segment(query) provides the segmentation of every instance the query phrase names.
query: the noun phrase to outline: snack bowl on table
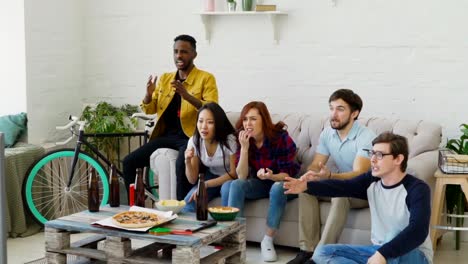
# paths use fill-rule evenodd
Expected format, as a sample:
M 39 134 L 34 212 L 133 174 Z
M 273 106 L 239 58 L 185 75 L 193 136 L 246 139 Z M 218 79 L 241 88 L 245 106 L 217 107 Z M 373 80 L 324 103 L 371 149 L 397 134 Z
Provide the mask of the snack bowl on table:
M 239 209 L 235 207 L 223 206 L 216 206 L 212 207 L 209 207 L 208 210 L 209 213 L 214 220 L 221 221 L 231 221 L 235 219 L 239 211 Z
M 155 204 L 156 208 L 161 211 L 171 211 L 175 214 L 179 213 L 185 206 L 186 204 L 184 200 L 179 201 L 177 200 L 161 200 L 156 203 Z

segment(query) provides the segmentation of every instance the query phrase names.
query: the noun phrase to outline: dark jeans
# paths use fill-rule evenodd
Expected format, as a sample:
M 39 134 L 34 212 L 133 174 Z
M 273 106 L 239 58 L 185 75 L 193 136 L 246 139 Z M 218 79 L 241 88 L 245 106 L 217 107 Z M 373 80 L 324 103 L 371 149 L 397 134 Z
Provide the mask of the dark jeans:
M 149 158 L 153 152 L 160 148 L 170 148 L 179 151 L 176 162 L 177 194 L 177 200 L 183 200 L 186 194 L 189 192 L 193 185 L 189 183 L 185 175 L 185 160 L 184 153 L 187 146 L 188 138 L 184 135 L 171 135 L 169 136 L 163 136 L 155 138 L 126 156 L 123 161 L 123 173 L 127 189 L 129 184 L 135 182 L 136 168 L 143 168 L 149 165 Z M 169 177 L 169 175 L 159 175 L 159 177 Z

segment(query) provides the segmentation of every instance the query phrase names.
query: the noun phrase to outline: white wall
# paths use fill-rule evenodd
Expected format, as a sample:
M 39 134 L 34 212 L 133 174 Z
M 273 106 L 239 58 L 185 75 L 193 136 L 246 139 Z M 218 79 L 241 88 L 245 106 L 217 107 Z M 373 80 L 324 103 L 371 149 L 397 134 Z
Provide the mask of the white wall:
M 228 16 L 214 18 L 211 43 L 204 40 L 204 28 L 199 15 L 194 14 L 202 9 L 201 1 L 186 0 L 156 1 L 103 0 L 99 1 L 86 0 L 83 4 L 83 54 L 83 79 L 68 75 L 56 80 L 56 86 L 70 84 L 70 79 L 83 84 L 77 95 L 85 102 L 95 102 L 102 98 L 118 103 L 127 102 L 137 104 L 143 95 L 148 74 L 173 71 L 172 52 L 173 37 L 186 32 L 198 39 L 198 55 L 196 65 L 215 74 L 220 92 L 220 101 L 225 110 L 238 111 L 250 100 L 264 100 L 272 112 L 328 113 L 327 98 L 334 90 L 344 87 L 353 89 L 364 98 L 363 116 L 374 115 L 415 120 L 422 119 L 443 124 L 445 138 L 459 135 L 458 125 L 467 122 L 468 112 L 465 101 L 468 96 L 466 73 L 468 66 L 467 22 L 468 1 L 454 0 L 451 4 L 436 0 L 393 1 L 373 0 L 338 0 L 334 7 L 331 0 L 305 1 L 301 0 L 279 1 L 263 1 L 277 4 L 279 9 L 288 12 L 288 16 L 281 18 L 278 25 L 280 43 L 274 44 L 270 21 L 267 16 Z M 81 47 L 79 42 L 53 46 L 62 52 Z M 80 26 L 76 25 L 75 30 L 66 34 L 67 38 L 79 40 Z M 50 111 L 39 118 L 48 118 L 50 128 L 58 123 Z M 65 6 L 62 11 L 78 20 L 79 12 L 72 12 Z M 30 15 L 35 19 L 46 10 L 31 10 Z M 47 66 L 56 65 L 56 61 L 50 56 L 45 62 Z M 225 9 L 225 0 L 216 0 L 218 8 Z M 40 30 L 49 30 L 50 24 L 39 25 Z M 48 106 L 33 98 L 31 104 Z M 70 56 L 78 61 L 80 53 Z M 44 83 L 36 87 L 43 92 Z
M 22 112 L 26 112 L 26 79 L 25 44 L 24 21 L 24 2 L 15 0 L 4 0 L 0 2 L 0 88 L 1 92 L 0 101 L 0 115 L 15 114 Z
M 43 0 L 39 1 L 33 0 L 25 0 L 25 7 L 27 79 L 27 107 L 29 120 L 28 129 L 29 142 L 36 143 L 43 143 L 47 141 L 55 141 L 63 135 L 58 135 L 54 126 L 65 124 L 69 114 L 79 114 L 81 109 L 81 96 L 83 88 L 83 42 L 83 9 L 81 0 Z

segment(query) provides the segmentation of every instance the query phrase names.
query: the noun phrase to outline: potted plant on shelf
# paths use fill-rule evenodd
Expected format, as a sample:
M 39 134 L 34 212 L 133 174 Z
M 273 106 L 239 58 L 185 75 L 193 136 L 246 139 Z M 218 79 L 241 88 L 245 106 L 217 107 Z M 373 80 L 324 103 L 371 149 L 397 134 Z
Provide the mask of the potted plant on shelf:
M 229 13 L 230 12 L 235 12 L 236 10 L 237 3 L 233 0 L 227 0 L 227 5 Z
M 446 185 L 446 201 L 447 213 L 452 214 L 463 215 L 467 209 L 467 204 L 465 196 L 461 189 L 460 185 Z M 462 135 L 457 139 L 451 139 L 447 141 L 446 148 L 451 150 L 457 154 L 468 155 L 468 124 L 460 124 Z M 456 250 L 459 250 L 460 246 L 460 231 L 456 231 L 455 234 Z M 455 223 L 457 227 L 463 226 L 464 222 L 464 218 L 456 218 Z M 462 166 L 466 169 L 466 174 L 468 174 L 468 164 L 466 166 Z M 451 217 L 447 217 L 447 221 L 451 224 Z
M 130 118 L 131 115 L 139 110 L 138 106 L 126 104 L 120 107 L 113 106 L 112 104 L 105 102 L 100 102 L 94 106 L 86 106 L 82 113 L 80 119 L 86 121 L 87 125 L 85 129 L 85 133 L 125 133 L 134 131 L 137 126 L 138 121 L 134 118 Z M 120 167 L 120 161 L 116 158 L 120 150 L 118 149 L 119 143 L 118 145 L 119 137 L 91 137 L 87 139 L 106 155 L 110 161 Z

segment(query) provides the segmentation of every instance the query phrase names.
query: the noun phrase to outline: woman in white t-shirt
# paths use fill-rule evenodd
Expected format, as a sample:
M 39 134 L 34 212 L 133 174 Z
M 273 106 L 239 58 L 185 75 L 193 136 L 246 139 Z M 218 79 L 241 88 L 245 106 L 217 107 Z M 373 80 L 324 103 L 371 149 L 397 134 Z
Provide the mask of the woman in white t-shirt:
M 197 116 L 197 123 L 194 134 L 189 140 L 185 154 L 186 174 L 188 181 L 192 184 L 197 183 L 199 172 L 203 170 L 202 166 L 205 166 L 205 181 L 209 201 L 221 195 L 221 185 L 227 181 L 237 178 L 235 167 L 235 154 L 237 150 L 237 142 L 234 129 L 232 125 L 229 121 L 223 109 L 217 103 L 209 103 L 202 106 L 199 110 Z M 197 185 L 195 185 L 184 199 L 187 205 L 184 208 L 182 212 L 195 212 L 195 207 Z M 222 197 L 222 205 L 227 205 L 228 197 Z

